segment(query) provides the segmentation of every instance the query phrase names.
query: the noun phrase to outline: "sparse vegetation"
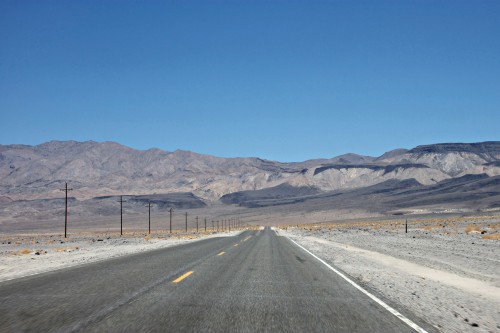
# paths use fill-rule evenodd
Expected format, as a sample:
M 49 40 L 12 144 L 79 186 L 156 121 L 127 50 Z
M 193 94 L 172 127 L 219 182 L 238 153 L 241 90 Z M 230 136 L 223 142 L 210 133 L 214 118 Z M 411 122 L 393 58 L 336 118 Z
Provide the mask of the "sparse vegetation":
M 493 233 L 495 234 L 491 234 L 483 235 L 482 237 L 483 239 L 494 240 L 500 240 L 500 233 Z
M 480 227 L 474 224 L 469 224 L 465 229 L 465 233 L 470 234 L 468 233 L 474 232 L 478 232 L 480 233 L 482 231 Z
M 19 256 L 24 255 L 30 254 L 32 251 L 29 249 L 26 248 L 18 251 L 11 251 L 5 252 L 9 255 Z
M 54 251 L 59 252 L 72 252 L 76 250 L 77 250 L 81 249 L 77 246 L 75 247 L 70 247 L 62 248 L 58 248 Z

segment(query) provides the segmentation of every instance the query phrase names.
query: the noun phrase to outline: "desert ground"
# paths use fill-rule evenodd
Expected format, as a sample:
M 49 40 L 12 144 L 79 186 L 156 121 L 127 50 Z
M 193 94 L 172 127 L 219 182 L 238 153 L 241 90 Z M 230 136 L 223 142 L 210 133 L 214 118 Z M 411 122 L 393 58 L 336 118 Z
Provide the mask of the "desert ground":
M 440 332 L 500 332 L 500 219 L 496 217 L 469 217 L 465 218 L 439 218 L 410 221 L 406 233 L 404 220 L 339 223 L 325 223 L 282 226 L 278 231 L 280 235 L 289 237 L 320 257 L 346 273 L 362 285 L 380 295 L 386 300 L 406 309 L 435 326 Z
M 328 221 L 329 214 L 316 219 L 317 223 L 296 223 L 312 216 L 302 215 L 290 216 L 290 224 L 284 224 L 287 218 L 270 216 L 252 216 L 253 227 L 272 224 L 274 219 L 280 223 L 275 228 L 278 235 L 290 238 L 347 274 L 360 284 L 386 301 L 423 319 L 442 332 L 500 332 L 500 216 L 437 216 L 413 218 L 408 222 L 408 233 L 405 232 L 405 219 L 395 217 L 385 220 L 378 218 L 369 219 Z M 209 237 L 231 236 L 237 234 L 240 230 L 229 232 L 196 232 L 191 225 L 188 233 L 177 230 L 172 234 L 165 230 L 155 230 L 150 236 L 142 229 L 127 229 L 122 237 L 116 229 L 93 231 L 73 230 L 66 239 L 60 232 L 46 233 L 4 233 L 0 235 L 0 281 L 6 280 L 119 256 L 195 241 Z

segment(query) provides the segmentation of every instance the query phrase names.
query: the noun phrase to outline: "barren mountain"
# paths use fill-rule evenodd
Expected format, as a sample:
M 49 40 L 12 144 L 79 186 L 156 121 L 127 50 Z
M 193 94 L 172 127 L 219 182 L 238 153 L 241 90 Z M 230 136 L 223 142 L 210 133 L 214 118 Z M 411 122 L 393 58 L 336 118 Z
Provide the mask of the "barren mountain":
M 236 204 L 240 206 L 250 208 L 279 207 L 286 211 L 296 210 L 299 206 L 299 210 L 316 211 L 335 209 L 362 209 L 371 213 L 394 214 L 423 210 L 442 212 L 451 209 L 459 209 L 471 211 L 496 208 L 500 208 L 500 176 L 490 177 L 485 174 L 479 175 L 469 175 L 445 180 L 439 183 L 431 185 L 422 185 L 414 179 L 399 180 L 391 179 L 374 185 L 353 189 L 346 189 L 319 193 L 291 191 L 287 196 L 282 194 L 279 187 L 254 191 L 239 192 L 226 195 L 221 198 L 221 202 Z
M 493 169 L 499 167 L 487 164 L 500 160 L 500 142 L 484 142 L 482 143 L 472 143 L 468 144 L 460 143 L 452 143 L 428 145 L 419 146 L 406 152 L 406 153 L 386 158 L 382 161 L 390 164 L 397 163 L 415 163 L 424 164 L 434 169 L 441 171 L 450 177 L 454 177 L 470 173 L 470 170 L 481 166 L 488 169 Z
M 292 163 L 283 163 L 255 158 L 222 158 L 185 151 L 168 152 L 157 149 L 137 150 L 111 142 L 63 142 L 53 141 L 36 146 L 18 145 L 0 145 L 0 204 L 8 206 L 12 201 L 59 198 L 64 194 L 59 191 L 67 181 L 73 190 L 70 195 L 78 200 L 86 200 L 97 197 L 123 195 L 143 195 L 185 193 L 189 196 L 179 196 L 194 204 L 200 198 L 207 204 L 218 201 L 223 196 L 222 203 L 235 204 L 255 200 L 287 200 L 307 196 L 321 196 L 332 191 L 359 190 L 382 184 L 399 188 L 400 184 L 412 184 L 431 189 L 433 185 L 439 188 L 449 180 L 471 174 L 480 174 L 484 177 L 500 175 L 500 142 L 439 144 L 420 146 L 410 150 L 398 149 L 388 152 L 377 158 L 352 154 L 348 154 L 328 159 L 321 159 Z M 499 186 L 488 182 L 488 188 Z
M 36 147 L 20 145 L 0 146 L 0 193 L 14 199 L 27 199 L 60 197 L 59 190 L 67 181 L 73 189 L 72 195 L 80 199 L 106 195 L 166 193 L 171 192 L 194 192 L 198 195 L 207 199 L 216 199 L 226 193 L 242 190 L 257 189 L 279 184 L 295 173 L 300 173 L 300 163 L 292 167 L 285 164 L 253 158 L 221 158 L 184 151 L 167 152 L 156 149 L 142 151 L 136 150 L 111 142 L 98 143 L 94 142 L 50 142 Z

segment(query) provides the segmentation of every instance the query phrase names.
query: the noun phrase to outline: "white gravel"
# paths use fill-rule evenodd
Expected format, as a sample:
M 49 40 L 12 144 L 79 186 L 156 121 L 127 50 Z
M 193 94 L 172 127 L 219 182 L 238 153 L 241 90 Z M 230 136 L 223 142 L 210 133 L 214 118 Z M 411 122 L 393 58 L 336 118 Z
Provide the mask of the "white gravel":
M 323 259 L 344 271 L 364 286 L 378 293 L 433 325 L 441 332 L 500 332 L 500 240 L 486 239 L 481 237 L 496 233 L 500 224 L 499 220 L 482 221 L 478 220 L 462 221 L 437 220 L 410 224 L 408 234 L 404 234 L 404 224 L 394 222 L 372 223 L 363 223 L 347 225 L 304 225 L 291 227 L 278 231 L 281 235 L 289 237 Z M 472 225 L 477 231 L 465 232 L 467 225 Z

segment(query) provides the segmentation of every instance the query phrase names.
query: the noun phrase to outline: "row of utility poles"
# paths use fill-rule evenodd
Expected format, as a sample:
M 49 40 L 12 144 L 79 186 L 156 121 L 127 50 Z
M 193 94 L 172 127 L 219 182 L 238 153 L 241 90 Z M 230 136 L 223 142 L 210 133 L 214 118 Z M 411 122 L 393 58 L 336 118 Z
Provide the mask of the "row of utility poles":
M 211 220 L 212 224 L 212 232 L 227 231 L 231 231 L 231 228 L 238 229 L 242 227 L 243 225 L 242 221 L 235 219 L 225 219 L 221 220 Z M 68 184 L 66 182 L 65 188 L 60 190 L 65 192 L 65 218 L 64 237 L 67 238 L 68 211 L 68 192 L 74 189 L 68 188 Z M 120 235 L 123 235 L 123 204 L 126 200 L 123 200 L 123 196 L 120 196 L 120 200 L 117 201 L 120 203 Z M 146 206 L 148 209 L 148 234 L 152 233 L 151 232 L 151 208 L 153 203 L 149 202 Z M 172 233 L 172 218 L 174 210 L 171 207 L 168 211 L 170 215 L 169 224 L 169 232 Z M 185 212 L 185 232 L 188 232 L 188 214 L 189 213 Z M 196 232 L 199 232 L 199 217 L 197 216 L 195 217 L 196 225 Z M 204 221 L 204 231 L 207 232 L 207 219 L 205 216 Z M 219 229 L 219 221 L 221 227 Z
M 242 221 L 235 219 L 224 219 L 220 220 L 211 220 L 212 224 L 212 232 L 218 231 L 229 231 L 241 228 L 243 225 Z M 148 234 L 152 233 L 151 232 L 151 209 L 152 203 L 148 202 L 146 206 L 148 209 Z M 172 216 L 174 211 L 171 207 L 168 211 L 170 214 L 169 233 L 172 233 Z M 185 212 L 185 232 L 188 233 L 188 212 Z M 199 220 L 200 220 L 199 216 L 195 216 L 196 226 L 196 232 L 198 233 L 200 229 Z M 123 235 L 123 228 L 122 209 L 121 205 L 121 214 L 120 225 L 121 235 Z M 207 231 L 207 219 L 205 216 L 204 220 L 204 224 L 203 228 L 206 233 Z M 123 202 L 121 199 L 119 202 Z

